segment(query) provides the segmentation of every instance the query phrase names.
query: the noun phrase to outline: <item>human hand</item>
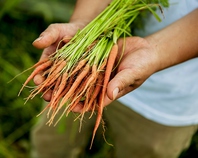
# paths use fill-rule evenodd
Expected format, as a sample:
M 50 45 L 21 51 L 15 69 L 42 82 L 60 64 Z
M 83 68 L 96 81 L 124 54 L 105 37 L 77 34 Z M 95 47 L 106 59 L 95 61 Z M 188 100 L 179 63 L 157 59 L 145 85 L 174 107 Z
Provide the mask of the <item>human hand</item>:
M 125 46 L 125 49 L 122 57 L 120 63 L 115 71 L 115 75 L 110 81 L 107 88 L 107 93 L 105 97 L 104 104 L 105 106 L 112 102 L 112 101 L 121 97 L 137 88 L 150 76 L 157 71 L 158 71 L 159 65 L 159 59 L 157 51 L 155 50 L 155 46 L 152 46 L 146 39 L 138 37 L 127 37 L 125 43 L 126 41 L 125 45 L 123 39 L 118 40 L 119 52 L 117 59 L 117 62 L 121 56 L 123 46 Z
M 138 37 L 129 37 L 124 40 L 125 39 L 120 39 L 118 42 L 118 46 L 119 48 L 116 63 L 120 62 L 119 63 L 117 67 L 113 73 L 113 76 L 109 82 L 107 88 L 107 92 L 105 96 L 104 103 L 103 105 L 106 106 L 112 102 L 113 100 L 117 99 L 134 90 L 140 86 L 146 79 L 154 73 L 159 70 L 160 61 L 159 59 L 159 55 L 156 49 L 156 47 L 149 43 L 150 42 L 146 39 Z M 83 108 L 84 104 L 79 104 L 72 110 L 75 112 L 80 112 Z M 122 50 L 124 46 L 124 53 Z M 122 59 L 119 61 L 120 57 Z
M 83 23 L 67 23 L 65 24 L 51 24 L 45 31 L 40 34 L 39 38 L 38 38 L 33 42 L 33 46 L 40 49 L 44 49 L 40 58 L 40 60 L 41 60 L 49 56 L 53 53 L 54 53 L 58 46 L 60 47 L 64 45 L 63 44 L 67 42 L 74 36 L 77 31 L 85 26 Z M 33 79 L 35 84 L 38 85 L 42 83 L 45 79 L 42 75 L 43 74 L 38 74 Z M 48 92 L 43 95 L 43 99 L 47 101 L 50 101 L 52 92 L 50 89 Z M 61 41 L 64 43 L 60 44 L 60 42 Z
M 121 57 L 123 45 L 125 48 L 122 58 L 117 68 L 114 73 L 115 75 L 110 81 L 107 88 L 107 93 L 105 97 L 104 104 L 106 106 L 114 100 L 126 94 L 140 86 L 149 76 L 156 72 L 157 66 L 157 54 L 154 48 L 149 44 L 147 40 L 139 37 L 127 37 L 124 45 L 124 39 L 120 39 L 118 42 L 119 50 L 117 61 L 118 62 L 120 57 Z M 40 37 L 33 42 L 34 46 L 40 49 L 44 49 L 42 54 L 40 60 L 47 57 L 52 54 L 56 50 L 58 45 L 61 40 L 64 42 L 68 42 L 71 37 L 75 35 L 75 34 L 78 29 L 83 27 L 83 25 L 69 24 L 53 24 L 48 27 L 43 33 L 41 33 Z M 34 83 L 37 85 L 41 84 L 45 79 L 41 74 L 34 76 Z M 43 95 L 43 99 L 50 102 L 52 92 L 50 89 L 48 92 Z M 73 111 L 80 111 L 80 107 Z

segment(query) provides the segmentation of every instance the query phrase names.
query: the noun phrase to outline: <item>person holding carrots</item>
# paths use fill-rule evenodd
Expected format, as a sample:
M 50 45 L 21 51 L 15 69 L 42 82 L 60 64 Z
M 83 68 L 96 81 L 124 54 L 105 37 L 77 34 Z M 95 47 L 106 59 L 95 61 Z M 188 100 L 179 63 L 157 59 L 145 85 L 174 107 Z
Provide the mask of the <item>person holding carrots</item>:
M 169 0 L 170 7 L 164 9 L 165 20 L 164 18 L 160 24 L 152 15 L 148 15 L 147 19 L 144 19 L 144 29 L 135 29 L 135 37 L 127 37 L 125 42 L 125 52 L 116 70 L 116 75 L 108 82 L 107 91 L 104 102 L 104 106 L 107 106 L 104 115 L 112 133 L 113 143 L 115 151 L 114 156 L 118 158 L 124 157 L 143 158 L 177 158 L 181 152 L 189 147 L 192 137 L 198 128 L 198 86 L 197 81 L 198 75 L 197 71 L 198 67 L 198 4 L 198 0 Z M 79 157 L 88 142 L 88 134 L 94 121 L 89 120 L 85 123 L 81 133 L 72 131 L 73 121 L 73 116 L 65 119 L 65 129 L 64 133 L 57 133 L 57 128 L 45 126 L 44 117 L 34 129 L 32 133 L 32 141 L 34 149 L 33 157 L 37 158 L 64 157 Z M 98 15 L 111 1 L 107 0 L 102 3 L 100 0 L 78 0 L 72 16 L 69 23 L 63 24 L 51 24 L 32 44 L 37 48 L 44 49 L 40 59 L 42 59 L 54 52 L 60 40 L 64 39 L 68 39 L 75 35 L 78 29 L 81 29 Z M 40 84 L 44 80 L 42 75 L 38 75 L 33 78 L 36 85 Z M 123 38 L 118 41 L 119 52 L 118 58 L 122 52 Z M 51 93 L 47 93 L 42 97 L 48 102 L 51 97 Z M 82 106 L 79 106 L 72 111 L 76 112 L 81 112 Z

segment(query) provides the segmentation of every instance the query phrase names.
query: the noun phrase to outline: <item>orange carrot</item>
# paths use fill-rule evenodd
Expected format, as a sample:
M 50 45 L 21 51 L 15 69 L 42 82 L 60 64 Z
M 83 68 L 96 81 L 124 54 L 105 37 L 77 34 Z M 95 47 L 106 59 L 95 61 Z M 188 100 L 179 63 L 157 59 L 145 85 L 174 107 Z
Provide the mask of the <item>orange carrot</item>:
M 50 75 L 49 73 L 49 75 L 44 82 L 43 82 L 39 85 L 37 87 L 32 93 L 32 94 L 30 94 L 33 97 L 42 91 L 44 91 L 42 90 L 46 87 L 50 87 L 49 86 L 54 83 L 55 80 L 59 77 L 62 70 L 65 66 L 66 65 L 66 61 L 63 60 L 56 68 Z M 33 96 L 33 92 L 34 94 Z
M 61 60 L 57 63 L 56 64 L 54 63 L 51 68 L 51 70 L 48 75 L 45 81 L 46 82 L 48 82 L 48 79 L 50 81 L 52 77 L 53 79 L 55 75 L 56 76 L 58 73 L 59 75 L 61 71 L 62 71 L 66 64 L 66 61 L 62 59 L 63 60 Z
M 66 95 L 67 91 L 68 92 L 72 85 L 74 81 L 74 76 L 70 76 L 68 80 L 68 84 L 67 82 L 64 90 L 65 91 L 61 91 L 63 92 L 57 97 L 56 96 L 56 101 L 55 102 L 52 106 L 52 107 L 54 110 L 55 111 L 59 102 L 62 97 Z
M 87 63 L 87 59 L 81 59 L 83 60 L 79 61 L 77 65 L 74 69 L 73 71 L 72 69 L 72 73 L 69 75 L 72 75 L 76 73 L 78 71 Z
M 103 62 L 99 68 L 99 71 L 103 71 L 103 70 L 105 67 L 107 63 L 107 58 L 105 58 Z
M 89 109 L 88 105 L 90 104 L 88 104 L 90 100 L 92 97 L 93 93 L 95 89 L 95 85 L 90 85 L 85 94 L 85 98 L 83 110 L 82 112 L 85 112 L 89 110 Z
M 88 103 L 92 96 L 90 95 L 92 94 L 95 87 L 92 85 L 91 84 L 87 90 L 86 90 L 85 94 L 85 98 L 82 110 L 81 109 L 81 114 L 78 116 L 81 116 L 80 123 L 79 131 L 81 131 L 83 119 L 85 114 L 85 111 L 86 113 L 88 109 L 89 110 L 87 106 L 88 106 Z
M 88 76 L 85 82 L 87 84 L 83 85 L 83 89 L 81 90 L 82 92 L 80 93 L 85 93 L 85 91 L 89 88 L 87 87 L 92 86 L 97 78 L 97 66 L 95 65 L 92 66 L 92 71 L 91 75 Z
M 75 106 L 79 104 L 83 96 L 85 96 L 85 94 L 81 92 L 84 90 L 85 84 L 86 86 L 88 79 L 89 81 L 89 76 L 87 77 L 86 75 L 83 80 L 82 80 L 80 85 L 79 85 L 77 89 L 76 87 L 75 93 L 74 93 L 68 98 L 70 101 L 66 108 L 65 109 L 62 113 L 62 114 L 56 122 L 55 125 L 56 125 L 63 115 L 66 114 L 67 117 L 68 115 L 71 111 L 72 110 L 74 110 L 72 109 L 76 107 Z M 53 115 L 53 118 L 52 116 L 51 120 L 52 122 L 55 115 Z M 65 94 L 64 95 L 65 97 Z
M 54 115 L 56 115 L 58 112 L 62 107 L 68 100 L 73 94 L 76 89 L 80 84 L 81 82 L 89 72 L 90 70 L 90 65 L 88 64 L 87 63 L 81 72 L 77 77 L 73 83 L 70 89 L 69 90 L 62 99 L 59 105 L 59 106 L 56 111 Z
M 67 117 L 69 113 L 75 108 L 77 104 L 81 101 L 83 94 L 80 96 L 79 96 L 75 99 L 73 101 L 70 105 L 66 114 Z
M 48 119 L 50 114 L 50 113 L 53 109 L 53 111 L 51 115 L 53 117 L 57 107 L 58 107 L 59 102 L 61 99 L 65 94 L 64 90 L 58 97 L 57 95 L 55 99 L 54 100 L 53 105 L 50 101 L 50 105 L 51 105 L 47 114 Z
M 85 85 L 82 86 L 82 92 L 81 90 L 80 94 L 84 94 L 86 96 L 84 96 L 85 98 L 84 105 L 82 109 L 81 114 L 78 116 L 81 116 L 80 123 L 79 131 L 81 130 L 83 118 L 84 118 L 84 115 L 87 110 L 86 105 L 87 105 L 89 100 L 90 100 L 91 94 L 93 92 L 93 88 L 95 81 L 97 78 L 97 66 L 94 64 L 92 67 L 92 71 L 90 75 L 89 75 L 85 81 Z
M 85 113 L 88 109 L 87 110 L 86 105 L 88 105 L 88 101 L 92 98 L 90 98 L 93 91 L 95 81 L 97 78 L 97 67 L 98 66 L 94 65 L 92 67 L 92 73 L 87 77 L 82 82 L 80 86 L 76 91 L 74 97 L 73 97 L 74 99 L 83 97 L 83 94 L 85 98 L 84 105 L 85 105 L 82 110 L 82 115 L 84 115 L 84 111 Z M 70 104 L 72 104 L 70 108 L 69 107 L 69 112 L 77 105 L 72 103 Z
M 69 90 L 67 94 L 65 96 L 62 101 L 64 103 L 68 98 L 68 97 L 72 95 L 76 89 L 77 87 L 78 89 L 78 87 L 83 79 L 84 79 L 89 72 L 90 70 L 90 66 L 91 65 L 87 64 L 86 65 L 81 72 L 77 77 L 74 82 L 72 86 Z
M 63 65 L 63 61 L 66 65 L 66 61 L 63 59 L 57 58 L 59 59 L 56 59 L 53 61 L 53 65 L 51 67 L 49 73 L 48 71 L 48 75 L 49 75 L 54 71 L 56 70 L 58 66 L 62 63 Z
M 61 74 L 59 78 L 58 76 L 58 79 L 57 79 L 53 89 L 53 96 L 54 94 L 54 97 L 57 92 L 62 81 L 63 77 Z
M 22 74 L 30 70 L 31 69 L 35 68 L 41 65 L 49 60 L 49 58 L 45 58 L 39 61 L 35 64 L 29 68 L 23 71 L 17 75 L 9 81 L 7 82 L 9 83 Z
M 53 120 L 55 116 L 56 110 L 58 107 L 58 106 L 60 103 L 61 98 L 66 95 L 69 90 L 71 87 L 74 81 L 74 75 L 73 75 L 69 77 L 68 82 L 66 81 L 65 80 L 66 84 L 63 91 L 57 96 L 53 98 L 53 101 L 51 99 L 50 103 L 51 101 L 51 104 L 50 108 L 47 114 L 48 119 L 49 117 L 50 113 L 53 109 L 52 115 L 51 113 L 51 117 L 47 124 L 50 124 L 48 125 L 52 124 Z M 53 105 L 52 103 L 53 102 Z
M 48 76 L 60 65 L 63 60 L 64 59 L 59 60 L 55 59 L 57 60 L 53 61 L 53 65 L 48 69 L 44 72 L 43 71 L 43 76 Z
M 85 76 L 85 77 L 79 86 L 76 90 L 74 94 L 71 99 L 72 100 L 70 104 L 70 108 L 69 106 L 67 113 L 65 114 L 68 115 L 73 109 L 73 107 L 74 109 L 76 105 L 81 101 L 82 97 L 84 97 L 85 94 L 81 92 L 85 89 L 84 88 L 88 81 L 90 76 Z
M 51 100 L 52 104 L 53 106 L 53 104 L 56 99 L 61 93 L 65 88 L 67 80 L 68 74 L 67 72 L 64 72 L 61 78 L 59 86 L 53 94 L 53 99 Z
M 38 61 L 38 62 L 31 67 L 32 68 L 38 67 L 40 65 L 50 60 L 48 59 L 50 58 L 45 58 Z
M 98 78 L 96 82 L 96 84 L 92 95 L 90 100 L 89 101 L 87 106 L 87 110 L 91 108 L 94 101 L 98 95 L 101 89 L 104 75 L 102 74 L 104 73 L 99 73 Z
M 98 109 L 96 121 L 95 126 L 93 132 L 90 148 L 91 149 L 95 135 L 101 121 L 103 110 L 103 106 L 104 98 L 106 91 L 107 87 L 111 74 L 113 67 L 118 51 L 118 45 L 116 44 L 114 44 L 110 52 L 108 59 L 106 68 L 105 73 L 103 85 L 98 104 Z
M 19 96 L 21 92 L 24 88 L 30 81 L 31 80 L 33 79 L 35 75 L 36 75 L 47 68 L 47 67 L 51 66 L 52 62 L 53 61 L 49 60 L 48 61 L 43 63 L 37 67 L 35 69 L 26 80 L 19 92 L 18 95 Z
M 62 78 L 62 74 L 59 78 L 58 76 L 58 79 L 57 79 L 53 88 L 52 95 L 50 101 L 52 103 L 52 100 L 55 100 L 56 95 L 55 95 L 57 92 L 61 83 Z M 52 104 L 52 105 L 53 105 L 54 104 Z

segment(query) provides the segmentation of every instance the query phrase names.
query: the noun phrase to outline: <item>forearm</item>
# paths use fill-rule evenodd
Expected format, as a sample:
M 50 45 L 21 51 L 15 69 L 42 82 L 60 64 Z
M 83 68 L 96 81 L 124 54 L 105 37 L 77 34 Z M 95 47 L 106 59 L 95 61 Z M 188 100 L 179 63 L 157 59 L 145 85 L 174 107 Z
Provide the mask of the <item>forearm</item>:
M 87 24 L 103 11 L 111 2 L 113 0 L 77 0 L 77 2 L 73 13 L 70 19 L 70 22 L 75 22 Z
M 198 19 L 197 21 L 198 13 L 198 9 L 197 9 L 192 12 L 186 16 L 177 21 L 164 29 L 153 34 L 145 38 L 154 46 L 157 53 L 159 64 L 158 70 L 161 70 L 166 68 L 193 58 L 198 57 Z

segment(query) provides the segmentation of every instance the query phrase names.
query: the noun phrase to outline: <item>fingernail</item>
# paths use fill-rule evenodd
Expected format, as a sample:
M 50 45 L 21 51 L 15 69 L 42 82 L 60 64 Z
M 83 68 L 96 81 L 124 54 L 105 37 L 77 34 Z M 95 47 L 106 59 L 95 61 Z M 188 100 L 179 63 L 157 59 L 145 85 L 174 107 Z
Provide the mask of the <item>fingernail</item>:
M 115 100 L 116 99 L 119 92 L 119 88 L 115 88 L 113 92 L 113 100 Z
M 33 43 L 36 42 L 40 41 L 43 37 L 41 36 L 39 37 L 35 40 L 34 41 Z

